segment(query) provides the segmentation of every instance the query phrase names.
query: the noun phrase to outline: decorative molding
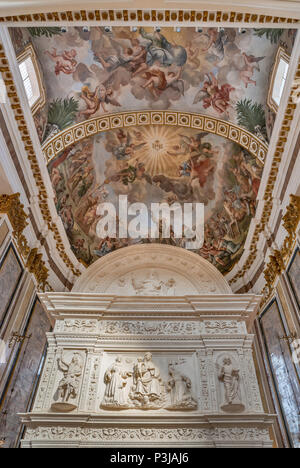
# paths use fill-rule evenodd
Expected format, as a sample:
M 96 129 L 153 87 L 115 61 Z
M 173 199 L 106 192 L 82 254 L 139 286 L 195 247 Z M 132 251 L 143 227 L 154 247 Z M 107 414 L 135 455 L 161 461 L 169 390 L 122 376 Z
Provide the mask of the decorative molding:
M 6 88 L 11 107 L 14 113 L 16 121 L 18 122 L 18 127 L 31 168 L 34 179 L 38 188 L 38 201 L 40 210 L 44 220 L 47 224 L 50 231 L 52 231 L 56 244 L 57 251 L 67 267 L 70 268 L 75 276 L 80 276 L 81 272 L 77 269 L 76 269 L 66 253 L 64 243 L 59 232 L 57 225 L 53 222 L 48 204 L 48 194 L 42 175 L 32 141 L 30 135 L 17 91 L 5 52 L 3 45 L 0 42 L 0 69 Z
M 264 195 L 264 205 L 260 222 L 257 223 L 254 231 L 249 249 L 250 253 L 243 266 L 239 271 L 229 282 L 231 285 L 238 281 L 238 279 L 243 277 L 246 272 L 251 268 L 257 256 L 258 252 L 257 248 L 260 236 L 260 235 L 264 230 L 270 219 L 273 207 L 273 198 L 272 196 L 283 155 L 286 142 L 288 138 L 293 118 L 297 105 L 294 101 L 294 96 L 297 91 L 298 87 L 297 81 L 300 77 L 300 62 L 299 60 L 297 69 L 294 76 L 294 80 L 290 92 L 288 102 L 286 107 L 280 132 L 278 138 L 274 153 L 271 167 Z
M 183 441 L 187 442 L 192 441 L 224 441 L 227 439 L 229 441 L 270 441 L 268 428 L 256 427 L 258 426 L 244 428 L 242 427 L 236 427 L 200 428 L 185 427 L 175 428 L 151 428 L 147 427 L 143 428 L 120 428 L 110 427 L 100 428 L 52 426 L 41 426 L 33 428 L 28 428 L 25 435 L 25 440 L 54 440 L 71 441 L 75 440 L 80 441 L 98 440 L 109 441 L 163 441 L 168 442 L 175 441 Z
M 262 303 L 263 306 L 270 298 L 273 292 L 273 287 L 277 278 L 286 268 L 294 249 L 297 235 L 296 233 L 300 220 L 300 197 L 292 194 L 290 203 L 287 207 L 286 213 L 283 217 L 283 222 L 282 224 L 288 233 L 280 250 L 273 250 L 269 258 L 269 262 L 264 271 L 264 275 L 266 284 L 262 292 L 264 296 Z
M 207 23 L 226 23 L 230 24 L 241 23 L 250 25 L 257 24 L 269 25 L 272 24 L 280 25 L 287 24 L 299 24 L 300 20 L 296 18 L 290 18 L 288 10 L 282 17 L 276 16 L 246 12 L 202 10 L 142 10 L 132 9 L 112 10 L 87 10 L 73 11 L 40 13 L 26 14 L 11 16 L 0 17 L 0 22 L 8 24 L 21 23 L 38 25 L 42 25 L 60 22 L 76 22 L 87 21 L 104 23 L 109 22 L 143 22 L 151 24 L 153 22 L 165 22 L 169 24 L 188 23 L 195 24 L 196 22 Z
M 268 149 L 266 144 L 246 129 L 230 122 L 220 119 L 211 117 L 197 113 L 156 110 L 145 110 L 141 111 L 133 111 L 118 113 L 107 114 L 77 124 L 57 134 L 52 138 L 44 143 L 42 147 L 47 164 L 60 153 L 69 147 L 82 140 L 102 132 L 119 128 L 126 128 L 134 126 L 160 125 L 184 127 L 199 130 L 218 135 L 237 143 L 244 148 L 252 155 L 263 163 L 267 155 Z
M 39 253 L 37 248 L 30 249 L 28 242 L 23 232 L 28 224 L 27 220 L 28 216 L 24 210 L 24 205 L 21 204 L 20 199 L 20 194 L 18 193 L 11 195 L 0 195 L 0 213 L 6 213 L 13 228 L 13 235 L 20 255 L 23 260 L 28 271 L 35 276 L 40 291 L 51 290 L 48 281 L 48 270 L 46 266 L 41 253 Z

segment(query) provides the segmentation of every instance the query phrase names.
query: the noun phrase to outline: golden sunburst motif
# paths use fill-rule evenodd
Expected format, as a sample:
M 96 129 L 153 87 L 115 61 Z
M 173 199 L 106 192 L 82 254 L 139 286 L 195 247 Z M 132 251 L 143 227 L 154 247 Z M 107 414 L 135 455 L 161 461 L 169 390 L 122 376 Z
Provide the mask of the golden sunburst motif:
M 143 163 L 147 174 L 154 176 L 160 174 L 164 174 L 170 177 L 179 177 L 179 167 L 180 163 L 177 158 L 170 154 L 174 148 L 174 145 L 178 144 L 180 129 L 174 128 L 156 127 L 141 128 L 139 139 L 136 143 L 140 143 L 141 147 L 134 153 L 134 157 L 128 163 L 134 165 L 135 162 Z

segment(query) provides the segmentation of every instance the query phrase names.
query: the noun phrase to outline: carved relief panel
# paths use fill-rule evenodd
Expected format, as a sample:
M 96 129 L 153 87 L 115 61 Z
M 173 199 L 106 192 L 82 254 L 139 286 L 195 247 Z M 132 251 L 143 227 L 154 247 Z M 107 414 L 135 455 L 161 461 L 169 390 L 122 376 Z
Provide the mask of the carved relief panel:
M 103 368 L 100 374 L 100 408 L 106 410 L 115 409 L 119 410 L 130 409 L 155 410 L 159 409 L 176 410 L 196 410 L 198 405 L 196 397 L 197 393 L 197 382 L 195 368 L 195 357 L 190 355 L 179 356 L 169 353 L 156 353 L 146 352 L 139 355 L 128 354 L 116 355 L 112 353 L 106 354 L 103 359 Z
M 51 406 L 51 410 L 57 412 L 70 412 L 77 408 L 81 390 L 81 385 L 84 372 L 84 368 L 85 358 L 83 353 L 77 350 L 64 352 L 60 349 L 56 355 L 57 369 L 55 391 L 53 395 L 53 401 Z

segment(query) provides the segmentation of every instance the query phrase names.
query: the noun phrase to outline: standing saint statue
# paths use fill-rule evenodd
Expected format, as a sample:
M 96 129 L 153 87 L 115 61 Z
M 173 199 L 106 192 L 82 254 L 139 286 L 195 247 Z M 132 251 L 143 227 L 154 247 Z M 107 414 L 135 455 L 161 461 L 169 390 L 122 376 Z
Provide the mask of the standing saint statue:
M 244 410 L 244 406 L 241 402 L 240 379 L 239 373 L 239 369 L 233 367 L 231 359 L 227 357 L 223 360 L 223 364 L 219 373 L 218 377 L 220 381 L 224 383 L 225 391 L 225 396 L 226 404 L 221 407 L 224 411 L 231 412 L 240 412 Z
M 104 382 L 106 385 L 104 396 L 101 406 L 104 407 L 110 407 L 121 408 L 128 407 L 125 394 L 125 388 L 127 384 L 127 379 L 133 374 L 125 370 L 122 359 L 119 355 L 115 360 L 115 361 L 106 371 L 104 375 Z
M 63 378 L 60 380 L 56 394 L 57 396 L 57 402 L 52 404 L 51 408 L 56 411 L 66 412 L 71 411 L 77 407 L 75 404 L 69 403 L 69 399 L 76 399 L 79 392 L 80 378 L 82 374 L 83 366 L 82 362 L 82 358 L 79 353 L 74 353 L 69 365 L 63 359 L 62 354 L 60 354 L 57 360 L 58 364 L 58 368 L 63 374 Z

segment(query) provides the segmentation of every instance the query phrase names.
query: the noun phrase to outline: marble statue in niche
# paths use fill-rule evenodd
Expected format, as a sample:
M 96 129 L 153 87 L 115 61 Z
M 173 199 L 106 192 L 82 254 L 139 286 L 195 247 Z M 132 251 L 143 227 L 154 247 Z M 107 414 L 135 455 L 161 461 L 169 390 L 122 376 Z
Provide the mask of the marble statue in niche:
M 147 352 L 144 357 L 138 357 L 133 369 L 133 385 L 130 392 L 129 397 L 135 406 L 145 409 L 149 408 L 154 409 L 162 407 L 165 399 L 165 387 L 160 375 L 160 369 L 152 362 L 152 353 Z
M 104 375 L 104 382 L 106 386 L 103 400 L 101 406 L 109 408 L 129 408 L 129 404 L 126 400 L 125 392 L 125 388 L 127 384 L 127 379 L 132 376 L 132 373 L 124 370 L 124 366 L 122 358 L 119 355 L 115 360 L 115 361 L 106 371 Z
M 167 384 L 167 389 L 170 394 L 171 400 L 171 404 L 167 409 L 197 409 L 197 401 L 193 398 L 192 391 L 192 383 L 190 378 L 185 375 L 178 369 L 179 363 L 177 362 L 170 362 L 168 367 L 169 373 L 169 378 Z
M 241 401 L 241 393 L 240 380 L 239 369 L 233 366 L 232 361 L 230 357 L 225 357 L 221 366 L 217 365 L 219 369 L 218 377 L 219 381 L 223 383 L 225 392 L 225 398 L 226 402 L 220 407 L 224 411 L 234 413 L 242 412 L 245 408 Z
M 69 400 L 76 400 L 79 394 L 79 390 L 80 382 L 83 370 L 83 365 L 82 356 L 78 353 L 74 353 L 69 364 L 64 361 L 61 350 L 57 360 L 58 364 L 58 369 L 63 373 L 63 377 L 60 381 L 55 395 L 54 397 L 55 403 L 52 404 L 51 409 L 55 411 L 64 412 L 69 412 L 77 408 L 76 404 L 70 402 Z

